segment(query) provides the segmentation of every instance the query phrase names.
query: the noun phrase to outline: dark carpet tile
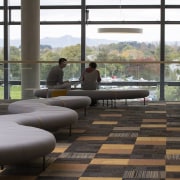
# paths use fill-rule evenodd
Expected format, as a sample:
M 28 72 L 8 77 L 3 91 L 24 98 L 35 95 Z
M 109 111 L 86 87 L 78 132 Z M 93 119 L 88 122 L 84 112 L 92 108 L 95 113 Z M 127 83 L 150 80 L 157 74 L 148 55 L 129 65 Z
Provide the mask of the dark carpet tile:
M 83 176 L 86 177 L 122 177 L 123 174 L 126 167 L 124 166 L 119 166 L 121 165 L 116 166 L 110 165 L 89 165 L 85 172 L 83 173 L 82 178 Z

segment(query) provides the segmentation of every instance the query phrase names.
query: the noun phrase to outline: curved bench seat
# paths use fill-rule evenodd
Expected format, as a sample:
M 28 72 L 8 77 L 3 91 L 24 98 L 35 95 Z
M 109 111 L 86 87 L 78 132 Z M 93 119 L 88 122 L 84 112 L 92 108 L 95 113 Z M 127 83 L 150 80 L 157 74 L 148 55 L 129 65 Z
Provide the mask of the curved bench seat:
M 148 90 L 140 89 L 129 89 L 127 90 L 69 90 L 67 93 L 68 96 L 85 96 L 89 95 L 88 96 L 94 99 L 100 100 L 107 99 L 128 99 L 143 98 L 148 96 L 149 95 L 149 91 Z
M 83 90 L 79 89 L 77 90 L 67 90 L 66 96 L 87 96 L 93 99 L 100 100 L 108 100 L 125 99 L 129 99 L 144 98 L 144 105 L 145 103 L 145 96 L 146 98 L 149 94 L 149 90 L 141 89 L 136 89 L 118 90 L 101 90 L 103 89 L 95 90 Z M 53 92 L 57 92 L 57 91 L 61 92 L 63 90 L 53 89 L 38 89 L 34 90 L 34 95 L 37 97 L 45 98 L 47 97 L 51 97 L 53 93 Z M 57 93 L 56 93 L 57 95 L 59 94 Z
M 60 96 L 56 97 L 46 98 L 46 102 L 51 104 L 52 105 L 66 107 L 72 109 L 76 110 L 74 109 L 84 108 L 88 107 L 91 103 L 91 98 L 87 96 L 83 96 L 79 95 L 80 96 Z M 40 99 L 40 103 L 42 101 L 43 103 L 44 99 Z
M 47 100 L 40 101 L 37 99 L 33 99 L 31 100 L 27 100 L 17 101 L 13 103 L 11 103 L 8 107 L 8 111 L 13 114 L 17 113 L 21 113 L 19 118 L 15 118 L 14 120 L 11 120 L 23 125 L 30 126 L 31 126 L 44 129 L 50 131 L 55 131 L 64 126 L 70 125 L 77 121 L 78 117 L 77 113 L 73 110 L 68 108 L 55 106 L 53 103 L 53 100 L 51 100 L 52 105 L 46 105 L 51 103 Z
M 56 141 L 54 136 L 50 133 L 44 130 L 33 127 L 29 127 L 16 124 L 18 123 L 8 121 L 8 122 L 3 123 L 2 120 L 1 120 L 0 125 L 0 135 L 0 164 L 3 165 L 14 164 L 19 163 L 33 159 L 43 156 L 44 156 L 52 152 L 56 145 Z M 3 115 L 0 119 L 4 117 Z M 13 114 L 11 117 L 13 118 Z
M 8 111 L 14 114 L 2 115 L 0 117 L 0 166 L 19 163 L 31 160 L 40 157 L 44 157 L 48 154 L 52 152 L 56 145 L 56 140 L 53 134 L 48 131 L 55 131 L 64 126 L 70 126 L 78 120 L 78 116 L 77 112 L 71 109 L 65 107 L 61 107 L 59 98 L 49 98 L 44 100 L 36 99 L 22 100 L 11 103 L 8 107 Z

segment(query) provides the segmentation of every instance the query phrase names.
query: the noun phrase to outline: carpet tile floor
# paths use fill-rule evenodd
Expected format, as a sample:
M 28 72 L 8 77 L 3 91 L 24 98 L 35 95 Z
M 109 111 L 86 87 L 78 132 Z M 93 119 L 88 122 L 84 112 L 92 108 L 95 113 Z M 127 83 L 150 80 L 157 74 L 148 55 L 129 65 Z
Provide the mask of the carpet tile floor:
M 47 180 L 51 179 L 56 180 L 127 180 L 180 180 L 180 102 L 148 102 L 145 106 L 141 103 L 131 102 L 126 105 L 120 103 L 115 107 L 108 107 L 100 105 L 96 107 L 90 107 L 87 112 L 87 116 L 85 117 L 82 111 L 78 109 L 79 117 L 80 117 L 78 123 L 73 126 L 72 135 L 68 137 L 68 129 L 61 129 L 57 132 L 54 133 L 57 140 L 57 145 L 53 152 L 46 157 L 46 169 L 42 170 L 42 158 L 27 163 L 10 166 L 6 166 L 3 170 L 0 171 L 0 179 L 27 180 Z

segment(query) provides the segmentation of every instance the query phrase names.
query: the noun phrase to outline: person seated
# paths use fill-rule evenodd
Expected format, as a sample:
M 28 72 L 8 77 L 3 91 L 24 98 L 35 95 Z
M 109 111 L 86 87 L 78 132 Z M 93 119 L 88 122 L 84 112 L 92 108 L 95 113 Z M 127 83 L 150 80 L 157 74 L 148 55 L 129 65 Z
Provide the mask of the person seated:
M 95 90 L 99 88 L 99 84 L 101 81 L 100 73 L 99 70 L 95 69 L 97 68 L 97 64 L 94 62 L 90 62 L 89 65 L 89 67 L 85 69 L 85 70 L 82 74 L 81 78 L 80 78 L 82 82 L 82 89 L 85 90 Z M 92 99 L 92 104 L 90 105 L 95 105 L 97 104 L 97 100 Z
M 63 68 L 65 68 L 67 64 L 67 59 L 63 58 L 59 58 L 58 65 L 52 67 L 48 74 L 46 84 L 49 90 L 50 89 L 71 89 L 71 83 L 68 81 L 63 81 L 64 71 L 63 73 Z

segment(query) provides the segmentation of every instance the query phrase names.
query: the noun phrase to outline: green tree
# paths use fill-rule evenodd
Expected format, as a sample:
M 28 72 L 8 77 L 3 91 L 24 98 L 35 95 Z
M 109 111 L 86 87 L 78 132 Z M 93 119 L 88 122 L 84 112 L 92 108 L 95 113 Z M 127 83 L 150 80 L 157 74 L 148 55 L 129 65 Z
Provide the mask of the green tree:
M 10 75 L 10 80 L 20 80 L 21 78 L 21 64 L 16 62 L 14 63 L 10 63 L 9 65 L 10 73 L 9 77 Z M 13 61 L 20 61 L 21 57 L 21 54 L 20 49 L 14 46 L 11 46 L 10 49 L 10 60 Z

